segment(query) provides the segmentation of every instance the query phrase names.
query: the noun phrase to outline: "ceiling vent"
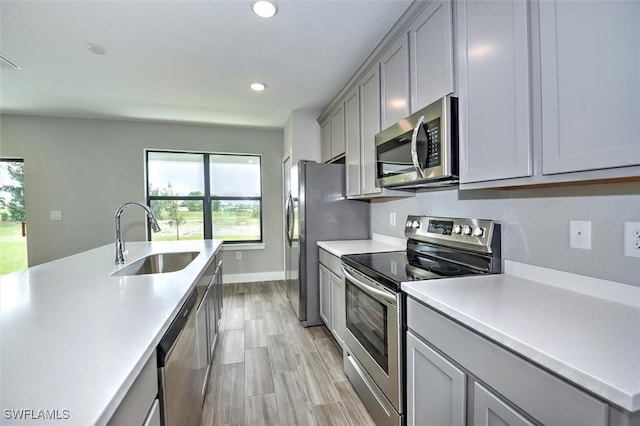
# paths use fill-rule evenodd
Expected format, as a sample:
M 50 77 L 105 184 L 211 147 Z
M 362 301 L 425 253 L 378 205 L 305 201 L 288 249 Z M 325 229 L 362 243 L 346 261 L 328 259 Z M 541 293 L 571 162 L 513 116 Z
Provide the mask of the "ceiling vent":
M 23 70 L 23 67 L 13 61 L 4 55 L 4 54 L 0 53 L 0 66 L 2 69 L 6 69 Z

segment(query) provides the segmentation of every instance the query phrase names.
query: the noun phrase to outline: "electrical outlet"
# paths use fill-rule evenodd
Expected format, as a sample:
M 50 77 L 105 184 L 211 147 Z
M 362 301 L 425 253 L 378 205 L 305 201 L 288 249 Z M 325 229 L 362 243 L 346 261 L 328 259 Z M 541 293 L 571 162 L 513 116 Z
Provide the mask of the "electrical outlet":
M 394 212 L 390 212 L 389 217 L 389 222 L 390 226 L 396 226 L 396 213 Z
M 242 252 L 240 251 L 236 251 L 236 260 L 241 260 L 242 258 Z
M 591 250 L 591 221 L 583 221 L 571 220 L 570 223 L 570 247 L 573 248 Z
M 62 211 L 60 210 L 51 210 L 50 213 L 50 220 L 55 221 L 61 221 L 62 219 Z
M 640 257 L 640 222 L 625 222 L 624 239 L 624 250 L 625 256 L 634 257 Z

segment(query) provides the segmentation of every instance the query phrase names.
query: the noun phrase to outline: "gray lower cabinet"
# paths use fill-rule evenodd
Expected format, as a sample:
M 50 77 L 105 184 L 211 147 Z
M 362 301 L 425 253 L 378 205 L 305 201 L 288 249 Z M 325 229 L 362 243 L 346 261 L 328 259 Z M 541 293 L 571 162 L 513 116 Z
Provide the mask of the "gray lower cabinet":
M 161 426 L 159 401 L 157 398 L 154 402 L 150 411 L 148 414 L 143 426 Z
M 543 173 L 552 174 L 636 165 L 640 164 L 640 39 L 638 28 L 640 20 L 640 1 L 573 2 L 569 1 L 545 0 L 540 2 L 540 32 L 542 107 Z
M 329 330 L 331 327 L 331 273 L 324 265 L 320 264 L 319 267 L 319 315 Z
M 144 425 L 148 424 L 156 426 L 159 424 L 158 395 L 158 376 L 156 352 L 154 350 L 118 407 L 107 424 L 109 426 L 129 426 Z
M 487 389 L 481 384 L 477 382 L 473 382 L 473 426 L 534 426 L 534 424 L 521 415 L 500 398 Z
M 198 366 L 196 374 L 200 389 L 201 396 L 203 403 L 206 392 L 218 336 L 219 322 L 221 315 L 222 294 L 221 290 L 222 280 L 222 262 L 220 253 L 217 253 L 208 265 L 197 284 L 197 290 L 202 296 L 196 312 L 196 341 L 197 349 L 196 353 Z
M 407 409 L 407 426 L 418 426 L 431 424 L 436 425 L 465 426 L 466 389 L 466 374 L 459 368 L 440 355 L 417 337 L 409 330 L 406 335 Z
M 460 182 L 465 183 L 528 176 L 532 173 L 531 123 L 529 53 L 529 25 L 528 2 L 517 0 L 498 1 L 460 1 L 457 5 L 458 74 L 459 96 Z
M 341 260 L 335 256 L 323 249 L 319 248 L 319 268 L 320 316 L 340 347 L 344 347 L 344 335 L 346 328 L 346 297 L 345 292 L 344 279 L 341 268 Z
M 331 291 L 331 325 L 330 330 L 342 348 L 344 345 L 343 339 L 346 328 L 346 307 L 345 309 L 346 299 L 344 281 L 341 275 L 339 276 L 334 273 L 330 273 Z
M 208 378 L 209 359 L 208 342 L 208 302 L 209 292 L 206 288 L 198 288 L 198 291 L 204 291 L 204 294 L 197 308 L 196 315 L 196 335 L 197 355 L 197 375 L 203 400 L 206 393 Z
M 462 417 L 473 425 L 524 425 L 528 424 L 594 426 L 617 426 L 625 423 L 614 419 L 610 420 L 609 405 L 510 351 L 501 347 L 409 297 L 407 303 L 407 372 L 408 418 L 411 424 L 459 424 L 460 403 L 467 399 L 466 412 Z M 412 415 L 422 419 L 424 409 L 436 411 L 440 408 L 439 416 L 444 416 L 452 409 L 452 422 L 444 422 L 429 423 L 412 422 Z M 474 382 L 466 388 L 466 396 L 460 396 L 460 391 L 466 387 L 459 384 L 461 374 L 467 374 L 467 382 Z M 439 395 L 434 403 L 430 403 L 423 395 Z M 418 388 L 411 389 L 412 383 L 417 383 Z M 412 414 L 412 403 L 417 407 Z

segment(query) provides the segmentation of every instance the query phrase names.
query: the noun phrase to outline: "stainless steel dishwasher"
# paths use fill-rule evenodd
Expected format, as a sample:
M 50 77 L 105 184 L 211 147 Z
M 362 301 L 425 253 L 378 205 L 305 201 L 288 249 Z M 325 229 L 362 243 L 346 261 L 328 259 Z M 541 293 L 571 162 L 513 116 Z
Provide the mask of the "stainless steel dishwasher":
M 200 424 L 203 398 L 198 380 L 198 363 L 196 323 L 196 309 L 197 293 L 195 289 L 190 295 L 158 345 L 158 362 L 160 389 L 161 413 L 161 421 L 164 426 L 196 426 Z

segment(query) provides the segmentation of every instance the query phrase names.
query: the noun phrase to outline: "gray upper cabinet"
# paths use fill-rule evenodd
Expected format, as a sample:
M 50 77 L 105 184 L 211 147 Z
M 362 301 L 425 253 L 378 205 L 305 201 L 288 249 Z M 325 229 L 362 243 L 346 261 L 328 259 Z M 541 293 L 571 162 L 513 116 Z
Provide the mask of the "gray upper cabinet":
M 345 113 L 346 160 L 346 196 L 357 196 L 361 194 L 361 152 L 360 123 L 360 100 L 359 91 L 360 87 L 356 86 L 347 96 L 344 109 Z
M 432 0 L 427 5 L 412 22 L 409 28 L 411 109 L 414 112 L 430 104 L 440 98 L 454 92 L 453 39 L 452 8 L 451 2 L 447 0 L 441 1 Z
M 344 104 L 340 104 L 331 114 L 331 157 L 334 158 L 345 153 L 345 115 Z
M 344 102 L 340 102 L 335 108 L 330 111 L 329 115 L 320 122 L 321 138 L 321 161 L 326 163 L 345 155 L 345 107 Z
M 331 118 L 327 116 L 326 120 L 320 123 L 321 139 L 321 162 L 328 162 L 331 158 L 331 136 L 332 138 L 331 129 Z
M 464 183 L 527 176 L 532 174 L 531 141 L 529 55 L 529 26 L 527 2 L 516 0 L 487 2 L 463 1 L 458 3 L 458 55 L 460 142 L 460 182 Z
M 466 374 L 415 336 L 410 330 L 406 332 L 407 381 L 407 426 L 434 425 L 465 426 L 466 386 Z
M 543 174 L 551 174 L 636 165 L 640 164 L 640 34 L 638 30 L 640 19 L 640 1 L 573 2 L 545 0 L 540 2 L 541 79 L 542 99 Z
M 408 38 L 406 34 L 402 34 L 383 54 L 380 61 L 381 84 L 382 130 L 410 115 L 409 94 L 409 67 Z
M 376 194 L 381 192 L 381 188 L 375 186 L 376 174 L 375 163 L 376 159 L 375 146 L 375 136 L 380 130 L 380 91 L 379 70 L 378 66 L 374 66 L 372 70 L 364 76 L 360 84 L 361 92 L 361 99 L 360 103 L 361 115 L 361 133 L 362 137 L 361 152 L 361 194 Z

